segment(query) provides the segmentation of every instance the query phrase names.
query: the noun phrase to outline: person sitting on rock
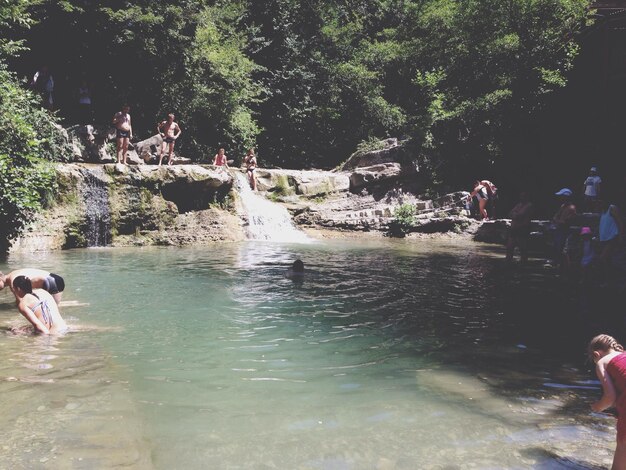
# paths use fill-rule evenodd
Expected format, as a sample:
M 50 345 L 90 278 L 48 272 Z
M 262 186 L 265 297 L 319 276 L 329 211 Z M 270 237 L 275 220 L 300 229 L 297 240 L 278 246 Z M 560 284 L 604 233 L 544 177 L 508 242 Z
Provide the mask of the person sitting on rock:
M 225 154 L 225 149 L 223 148 L 219 148 L 218 153 L 214 156 L 213 165 L 218 166 L 223 166 L 228 169 L 229 169 L 227 158 Z
M 166 146 L 169 146 L 168 159 L 167 166 L 172 165 L 172 159 L 175 142 L 182 132 L 181 128 L 174 120 L 175 117 L 173 113 L 169 113 L 167 119 L 158 124 L 157 131 L 161 136 L 163 140 L 160 150 L 159 161 L 158 166 L 161 166 Z
M 23 268 L 12 271 L 6 275 L 0 272 L 0 290 L 7 286 L 15 294 L 13 287 L 13 282 L 16 277 L 21 276 L 28 277 L 34 289 L 45 289 L 54 299 L 57 305 L 61 302 L 63 292 L 65 288 L 65 283 L 63 278 L 57 274 L 51 273 L 44 270 L 33 268 Z

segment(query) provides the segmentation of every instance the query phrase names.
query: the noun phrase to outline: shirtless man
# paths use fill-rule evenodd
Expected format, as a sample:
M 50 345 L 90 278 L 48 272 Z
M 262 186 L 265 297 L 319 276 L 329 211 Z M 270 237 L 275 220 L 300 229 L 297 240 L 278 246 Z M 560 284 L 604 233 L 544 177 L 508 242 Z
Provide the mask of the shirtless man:
M 58 306 L 60 304 L 65 285 L 63 278 L 56 274 L 48 272 L 44 270 L 31 268 L 23 268 L 11 272 L 5 275 L 0 271 L 0 290 L 7 286 L 16 295 L 13 286 L 14 279 L 19 276 L 24 276 L 30 279 L 33 289 L 43 289 L 50 293 Z
M 224 148 L 219 148 L 218 152 L 215 156 L 213 161 L 213 165 L 218 166 L 223 166 L 228 169 L 229 168 L 227 160 L 227 155 L 226 157 Z
M 116 113 L 113 118 L 113 124 L 116 128 L 117 152 L 117 163 L 121 163 L 126 164 L 129 140 L 133 137 L 131 118 L 129 113 L 130 109 L 129 105 L 125 104 L 120 112 Z
M 167 165 L 172 165 L 172 158 L 175 142 L 182 132 L 180 127 L 174 120 L 175 117 L 173 113 L 169 113 L 167 119 L 158 124 L 157 128 L 157 132 L 164 138 L 161 146 L 158 166 L 161 166 L 164 152 L 167 145 L 169 145 L 168 161 Z

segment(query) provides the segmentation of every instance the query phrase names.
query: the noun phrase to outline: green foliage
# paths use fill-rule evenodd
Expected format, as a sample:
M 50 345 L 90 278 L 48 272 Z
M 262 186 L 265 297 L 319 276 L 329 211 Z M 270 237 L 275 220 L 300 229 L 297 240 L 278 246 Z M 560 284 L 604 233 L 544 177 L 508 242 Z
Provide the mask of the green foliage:
M 176 150 L 198 161 L 210 160 L 220 145 L 237 161 L 247 148 L 258 144 L 258 152 L 268 166 L 333 168 L 362 143 L 376 137 L 412 137 L 427 164 L 422 167 L 452 184 L 472 170 L 498 160 L 514 145 L 525 121 L 544 104 L 547 95 L 564 85 L 578 49 L 574 39 L 589 17 L 587 0 L 318 0 L 303 2 L 299 0 L 183 0 L 175 2 L 66 0 L 59 2 L 8 0 L 0 6 L 0 37 L 9 38 L 0 45 L 14 53 L 25 44 L 33 53 L 25 58 L 40 66 L 42 56 L 75 82 L 59 86 L 58 100 L 87 72 L 94 84 L 99 121 L 108 122 L 124 101 L 129 101 L 136 135 L 147 138 L 167 112 L 174 112 L 184 132 Z M 22 34 L 16 27 L 31 27 Z
M 52 117 L 37 105 L 37 100 L 28 92 L 23 90 L 13 75 L 0 63 L 0 127 L 3 131 L 0 135 L 0 254 L 6 252 L 10 242 L 50 197 L 56 186 L 54 170 L 50 161 L 65 159 L 67 149 L 63 138 Z
M 390 233 L 395 236 L 404 237 L 411 229 L 415 223 L 415 212 L 416 214 L 415 206 L 411 204 L 406 203 L 399 206 L 394 210 L 393 219 L 390 225 Z

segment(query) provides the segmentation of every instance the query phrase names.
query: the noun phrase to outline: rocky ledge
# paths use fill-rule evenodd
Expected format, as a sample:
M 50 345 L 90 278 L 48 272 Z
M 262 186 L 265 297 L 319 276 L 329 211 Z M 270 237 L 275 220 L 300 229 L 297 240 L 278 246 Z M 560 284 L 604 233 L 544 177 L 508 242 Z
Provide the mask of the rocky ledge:
M 43 214 L 13 244 L 12 251 L 32 251 L 94 246 L 152 245 L 193 245 L 242 240 L 249 218 L 244 212 L 239 185 L 242 178 L 237 178 L 238 169 L 227 170 L 211 165 L 181 165 L 165 166 L 147 165 L 142 162 L 135 165 L 80 163 L 60 164 L 56 167 L 58 188 L 53 201 Z M 478 224 L 468 217 L 464 208 L 467 192 L 456 192 L 434 200 L 420 195 L 425 189 L 411 144 L 389 139 L 382 142 L 382 148 L 356 154 L 335 171 L 264 169 L 260 168 L 256 171 L 259 193 L 289 210 L 296 224 L 307 228 L 357 233 L 370 232 L 405 236 L 414 233 L 475 233 Z M 397 208 L 410 208 L 410 220 L 398 218 Z M 151 141 L 134 147 L 140 156 L 143 149 L 155 147 Z

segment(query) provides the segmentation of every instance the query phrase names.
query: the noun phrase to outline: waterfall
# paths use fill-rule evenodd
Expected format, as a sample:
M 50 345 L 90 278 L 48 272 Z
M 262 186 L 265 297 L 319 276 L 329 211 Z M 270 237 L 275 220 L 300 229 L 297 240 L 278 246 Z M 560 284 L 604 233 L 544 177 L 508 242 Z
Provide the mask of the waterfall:
M 246 213 L 248 223 L 247 228 L 247 235 L 249 239 L 293 243 L 310 243 L 312 240 L 301 231 L 296 228 L 288 211 L 282 206 L 267 199 L 252 191 L 245 175 L 236 172 L 237 184 L 243 207 Z
M 80 187 L 80 191 L 85 207 L 85 219 L 83 233 L 86 243 L 88 247 L 105 246 L 111 242 L 111 222 L 109 202 L 108 186 L 103 168 L 100 166 L 82 169 L 83 181 Z

